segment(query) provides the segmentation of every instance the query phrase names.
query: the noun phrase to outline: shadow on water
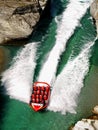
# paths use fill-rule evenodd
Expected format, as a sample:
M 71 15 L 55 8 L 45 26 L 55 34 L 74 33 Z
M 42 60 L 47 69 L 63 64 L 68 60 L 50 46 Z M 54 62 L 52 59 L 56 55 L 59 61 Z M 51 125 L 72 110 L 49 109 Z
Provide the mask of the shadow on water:
M 47 4 L 42 14 L 41 15 L 40 19 L 31 35 L 29 38 L 30 39 L 29 42 L 40 42 L 39 46 L 37 48 L 37 63 L 35 71 L 34 80 L 35 80 L 38 75 L 39 70 L 40 72 L 40 67 L 42 62 L 43 61 L 39 59 L 43 59 L 43 58 L 45 54 L 46 53 L 50 51 L 54 44 L 53 38 L 54 39 L 55 39 L 56 31 L 57 26 L 54 19 L 55 16 L 62 14 L 62 13 L 64 9 L 64 4 L 59 0 L 51 0 L 53 1 L 48 0 Z M 48 44 L 51 43 L 49 46 L 45 44 Z M 55 31 L 52 29 L 55 28 Z
M 45 8 L 42 14 L 41 15 L 40 19 L 36 26 L 35 26 L 34 30 L 30 36 L 29 38 L 31 42 L 34 41 L 38 42 L 41 41 L 43 36 L 47 34 L 47 29 L 48 29 L 50 24 L 54 17 L 61 14 L 64 9 L 63 4 L 60 0 L 51 0 L 53 1 L 49 0 L 48 0 Z
M 5 110 L 6 106 L 6 105 L 9 100 L 8 96 L 5 96 L 6 91 L 4 87 L 4 86 L 1 85 L 1 77 L 0 80 L 0 128 L 3 122 L 3 117 L 5 116 L 6 112 Z
M 38 42 L 42 39 L 42 36 L 44 36 L 48 28 L 50 23 L 51 23 L 53 17 L 52 17 L 50 12 L 51 8 L 51 4 L 50 0 L 48 0 L 48 1 L 44 10 L 40 17 L 39 21 L 38 22 L 34 28 L 34 30 L 30 36 L 29 37 L 30 42 L 35 42 L 33 41 Z
M 94 64 L 92 65 L 98 66 L 98 38 L 95 42 L 94 47 L 93 45 L 92 56 L 90 59 L 91 65 Z

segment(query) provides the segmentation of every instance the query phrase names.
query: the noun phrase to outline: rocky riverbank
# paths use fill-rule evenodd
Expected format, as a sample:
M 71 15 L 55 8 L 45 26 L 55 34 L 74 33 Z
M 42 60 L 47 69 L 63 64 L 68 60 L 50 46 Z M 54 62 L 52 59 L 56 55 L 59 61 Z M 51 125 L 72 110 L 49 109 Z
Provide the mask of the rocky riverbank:
M 48 0 L 1 0 L 0 3 L 0 44 L 5 43 L 8 41 L 15 39 L 18 39 L 27 38 L 31 33 L 34 29 L 35 26 L 39 20 L 42 12 L 44 9 Z
M 71 127 L 70 130 L 98 130 L 98 105 L 96 106 L 95 106 L 93 110 L 92 109 L 93 115 L 91 116 L 87 119 L 82 119 L 82 120 L 77 122 L 74 127 Z

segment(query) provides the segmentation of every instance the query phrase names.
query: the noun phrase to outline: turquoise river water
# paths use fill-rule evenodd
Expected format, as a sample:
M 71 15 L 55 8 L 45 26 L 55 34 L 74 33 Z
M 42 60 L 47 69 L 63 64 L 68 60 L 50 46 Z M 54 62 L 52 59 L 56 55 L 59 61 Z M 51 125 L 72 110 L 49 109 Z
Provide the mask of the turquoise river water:
M 98 104 L 98 49 L 98 39 L 95 40 L 96 36 L 96 30 L 91 17 L 89 7 L 90 3 L 86 0 L 61 0 L 51 0 L 51 16 L 47 16 L 41 20 L 39 25 L 34 33 L 30 38 L 29 42 L 24 46 L 0 46 L 3 51 L 4 59 L 5 57 L 3 72 L 1 76 L 0 99 L 0 130 L 67 130 L 78 121 L 91 115 L 93 115 L 91 111 L 96 104 Z M 29 103 L 32 87 L 32 83 L 35 81 L 44 81 L 50 84 L 52 89 L 51 94 L 50 103 L 46 111 L 39 112 L 35 112 L 29 107 Z

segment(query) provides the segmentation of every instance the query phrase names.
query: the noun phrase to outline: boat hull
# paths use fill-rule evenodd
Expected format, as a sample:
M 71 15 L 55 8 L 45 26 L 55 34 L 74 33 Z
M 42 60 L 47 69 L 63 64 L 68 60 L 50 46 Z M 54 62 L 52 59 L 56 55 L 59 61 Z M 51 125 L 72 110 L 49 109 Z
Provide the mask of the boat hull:
M 35 82 L 33 85 L 33 91 L 31 97 L 30 105 L 33 110 L 36 111 L 36 112 L 44 109 L 47 108 L 48 104 L 49 104 L 50 94 L 50 85 L 48 83 L 44 82 Z

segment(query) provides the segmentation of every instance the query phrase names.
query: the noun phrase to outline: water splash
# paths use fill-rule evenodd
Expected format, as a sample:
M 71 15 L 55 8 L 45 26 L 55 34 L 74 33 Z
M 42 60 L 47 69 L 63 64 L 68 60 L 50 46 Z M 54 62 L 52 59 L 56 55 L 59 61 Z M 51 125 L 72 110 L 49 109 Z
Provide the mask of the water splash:
M 6 89 L 8 96 L 9 94 L 11 98 L 17 99 L 24 102 L 29 103 L 30 99 L 30 97 L 32 90 L 32 81 L 34 73 L 34 70 L 36 65 L 36 61 L 35 56 L 36 58 L 36 53 L 37 43 L 31 43 L 27 45 L 17 54 L 17 56 L 13 59 L 13 63 L 11 67 L 2 74 L 2 83 Z
M 76 113 L 75 109 L 77 105 L 77 98 L 80 92 L 82 87 L 83 87 L 83 82 L 84 78 L 87 73 L 89 69 L 89 61 L 90 53 L 91 49 L 89 49 L 93 46 L 94 42 L 87 43 L 82 49 L 81 53 L 74 59 L 72 59 L 70 58 L 68 63 L 66 65 L 61 73 L 62 74 L 59 74 L 56 81 L 55 82 L 52 92 L 51 97 L 50 104 L 48 108 L 48 109 L 52 111 L 57 112 L 57 111 L 62 113 L 63 114 L 67 113 L 65 112 Z
M 76 27 L 77 26 L 79 25 L 79 22 L 82 17 L 85 13 L 88 7 L 89 7 L 89 3 L 85 2 L 87 3 L 82 3 L 77 0 L 70 0 L 70 2 L 65 10 L 62 15 L 62 20 L 59 22 L 57 32 L 56 38 L 56 42 L 55 45 L 51 51 L 47 60 L 42 67 L 42 68 L 39 75 L 38 81 L 43 81 L 49 83 L 50 85 L 54 82 L 56 70 L 57 70 L 57 66 L 59 61 L 60 56 L 65 49 L 66 47 L 66 43 L 67 41 L 71 36 L 73 34 Z

